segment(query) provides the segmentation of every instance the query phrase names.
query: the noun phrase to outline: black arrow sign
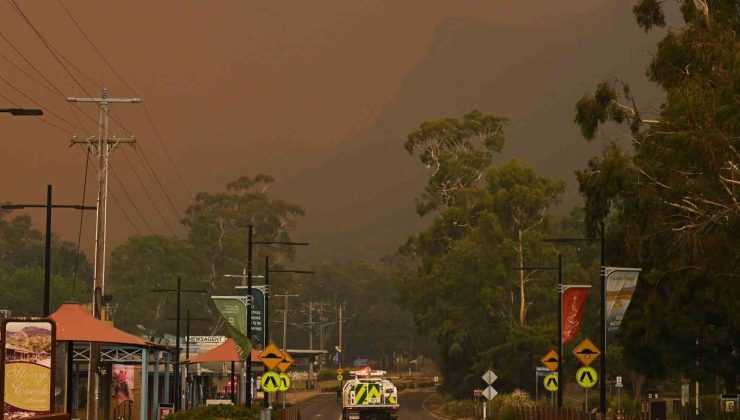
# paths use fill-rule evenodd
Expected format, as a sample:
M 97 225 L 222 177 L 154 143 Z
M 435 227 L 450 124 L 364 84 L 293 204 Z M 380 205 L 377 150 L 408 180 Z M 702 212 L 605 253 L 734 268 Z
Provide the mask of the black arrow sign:
M 274 377 L 272 376 L 268 376 L 265 380 L 265 385 L 269 385 L 271 382 L 273 387 L 278 387 L 278 385 Z
M 579 380 L 582 382 L 589 383 L 593 383 L 594 381 L 594 380 L 590 372 L 591 371 L 587 371 L 583 372 Z M 588 382 L 585 382 L 585 378 L 588 377 Z

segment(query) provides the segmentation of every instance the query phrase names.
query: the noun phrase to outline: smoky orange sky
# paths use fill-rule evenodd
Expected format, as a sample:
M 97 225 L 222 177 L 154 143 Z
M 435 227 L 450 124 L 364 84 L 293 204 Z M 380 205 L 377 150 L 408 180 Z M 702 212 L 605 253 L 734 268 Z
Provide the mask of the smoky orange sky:
M 271 194 L 303 206 L 307 212 L 292 237 L 313 243 L 303 258 L 371 257 L 390 252 L 425 222 L 414 214 L 414 197 L 423 190 L 425 169 L 402 149 L 406 134 L 424 120 L 461 115 L 474 107 L 511 118 L 503 158 L 518 157 L 547 175 L 565 179 L 570 185 L 566 203 L 578 199 L 572 175 L 599 147 L 585 144 L 572 122 L 573 104 L 601 80 L 620 75 L 636 85 L 645 103 L 654 105 L 657 92 L 644 81 L 644 71 L 657 35 L 645 35 L 633 24 L 630 1 L 405 0 L 385 1 L 340 0 L 306 1 L 141 1 L 107 2 L 65 0 L 64 4 L 117 71 L 144 100 L 187 187 L 182 187 L 141 105 L 116 105 L 114 117 L 137 136 L 138 152 L 124 146 L 111 158 L 111 165 L 149 226 L 145 224 L 115 178 L 110 187 L 120 204 L 111 203 L 109 217 L 109 249 L 136 232 L 123 214 L 121 207 L 142 233 L 186 233 L 140 156 L 145 154 L 180 215 L 191 201 L 188 192 L 215 191 L 240 175 L 270 174 L 276 178 Z M 0 106 L 42 106 L 52 127 L 32 118 L 0 114 L 0 201 L 43 202 L 47 183 L 53 184 L 56 203 L 78 203 L 81 199 L 85 152 L 69 145 L 72 132 L 80 137 L 96 133 L 97 107 L 86 103 L 74 110 L 55 89 L 67 96 L 98 95 L 103 86 L 116 98 L 134 95 L 99 58 L 57 1 L 16 1 L 30 21 L 47 40 L 82 87 L 78 86 L 9 3 L 0 1 L 0 32 L 9 42 L 0 40 Z M 65 239 L 76 240 L 79 214 L 61 209 L 54 216 L 55 232 Z M 89 252 L 93 245 L 94 213 L 85 217 L 82 247 Z M 87 186 L 87 204 L 95 203 L 95 173 L 91 171 Z M 19 56 L 18 50 L 54 85 L 49 84 Z M 128 132 L 112 122 L 110 133 L 125 136 Z M 31 211 L 37 226 L 41 229 L 42 211 Z M 134 172 L 138 173 L 155 204 L 150 200 Z

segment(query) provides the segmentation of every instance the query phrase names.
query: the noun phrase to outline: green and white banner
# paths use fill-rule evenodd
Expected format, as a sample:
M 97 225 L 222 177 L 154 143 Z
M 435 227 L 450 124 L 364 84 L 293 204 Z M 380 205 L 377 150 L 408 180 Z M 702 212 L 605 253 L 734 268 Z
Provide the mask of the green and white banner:
M 639 274 L 642 270 L 638 268 L 628 268 L 606 267 L 606 319 L 607 333 L 612 336 L 619 328 L 623 318 L 629 306 L 636 287 Z
M 247 329 L 247 301 L 246 297 L 236 296 L 212 296 L 214 303 L 219 311 L 226 320 L 230 334 L 236 343 L 239 355 L 242 360 L 248 360 L 252 347 L 250 340 L 246 337 Z

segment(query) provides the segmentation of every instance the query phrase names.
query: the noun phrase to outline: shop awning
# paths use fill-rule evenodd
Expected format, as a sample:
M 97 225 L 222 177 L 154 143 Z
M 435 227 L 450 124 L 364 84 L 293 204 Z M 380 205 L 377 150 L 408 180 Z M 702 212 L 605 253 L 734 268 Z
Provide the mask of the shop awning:
M 219 362 L 242 362 L 236 349 L 236 343 L 232 338 L 228 338 L 227 340 L 218 346 L 207 352 L 185 361 L 190 364 L 196 363 Z M 259 352 L 256 350 L 251 350 L 251 363 L 262 363 L 258 356 Z
M 95 318 L 87 312 L 81 304 L 77 303 L 63 303 L 59 309 L 49 316 L 56 322 L 57 334 L 57 341 L 93 342 L 129 345 L 145 347 L 151 345 L 143 339 L 127 333 Z

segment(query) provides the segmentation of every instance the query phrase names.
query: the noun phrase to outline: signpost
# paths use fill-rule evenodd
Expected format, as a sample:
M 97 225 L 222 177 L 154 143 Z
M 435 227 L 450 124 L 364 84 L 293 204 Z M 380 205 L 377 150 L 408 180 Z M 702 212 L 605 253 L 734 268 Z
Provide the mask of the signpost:
M 483 374 L 482 379 L 488 386 L 482 391 L 482 395 L 489 401 L 496 397 L 497 391 L 490 385 L 497 380 L 497 375 L 493 371 L 489 370 Z M 483 419 L 486 419 L 486 411 L 487 403 L 483 409 Z
M 601 350 L 597 347 L 586 337 L 579 345 L 574 348 L 573 353 L 584 366 L 588 366 L 594 361 L 601 355 Z
M 621 414 L 621 389 L 623 388 L 623 384 L 622 377 L 618 375 L 615 379 L 615 386 L 617 389 L 618 395 L 617 408 L 617 412 Z
M 551 349 L 541 360 L 541 363 L 546 367 L 553 373 L 557 372 L 559 362 L 558 359 L 558 353 L 554 350 Z
M 269 344 L 258 356 L 268 370 L 274 369 L 283 361 L 285 357 L 285 353 L 271 341 Z

